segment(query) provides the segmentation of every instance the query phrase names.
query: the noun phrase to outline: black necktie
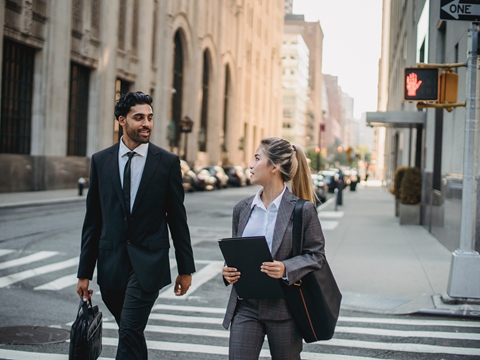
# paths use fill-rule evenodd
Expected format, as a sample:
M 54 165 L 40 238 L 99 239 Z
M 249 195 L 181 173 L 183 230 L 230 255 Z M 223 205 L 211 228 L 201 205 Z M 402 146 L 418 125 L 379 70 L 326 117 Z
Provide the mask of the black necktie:
M 125 166 L 124 172 L 123 187 L 123 191 L 125 203 L 127 214 L 130 214 L 130 200 L 131 178 L 131 161 L 133 157 L 135 154 L 135 152 L 128 152 L 127 154 L 128 158 L 127 162 Z

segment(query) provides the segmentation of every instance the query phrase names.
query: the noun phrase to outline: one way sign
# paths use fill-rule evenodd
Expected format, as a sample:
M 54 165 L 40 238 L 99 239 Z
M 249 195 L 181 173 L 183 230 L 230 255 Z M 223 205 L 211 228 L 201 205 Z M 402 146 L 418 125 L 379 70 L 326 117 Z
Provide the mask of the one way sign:
M 476 21 L 480 20 L 480 0 L 441 0 L 440 11 L 440 19 L 445 20 L 457 20 L 472 21 Z

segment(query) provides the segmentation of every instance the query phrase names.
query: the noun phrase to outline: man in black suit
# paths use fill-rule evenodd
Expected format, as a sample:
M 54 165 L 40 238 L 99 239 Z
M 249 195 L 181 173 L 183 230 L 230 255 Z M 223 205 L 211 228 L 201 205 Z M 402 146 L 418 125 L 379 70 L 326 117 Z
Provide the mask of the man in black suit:
M 119 327 L 119 341 L 116 359 L 148 359 L 144 331 L 152 307 L 158 297 L 159 290 L 171 282 L 169 258 L 169 227 L 173 241 L 178 271 L 174 289 L 176 296 L 185 295 L 191 284 L 191 275 L 195 270 L 189 230 L 187 224 L 179 157 L 149 142 L 153 119 L 152 98 L 141 92 L 130 93 L 121 96 L 115 107 L 115 115 L 123 129 L 123 136 L 117 144 L 93 155 L 91 159 L 90 185 L 87 197 L 86 212 L 83 228 L 78 274 L 77 292 L 86 302 L 91 296 L 93 291 L 88 289 L 97 262 L 97 278 L 103 301 L 114 316 Z

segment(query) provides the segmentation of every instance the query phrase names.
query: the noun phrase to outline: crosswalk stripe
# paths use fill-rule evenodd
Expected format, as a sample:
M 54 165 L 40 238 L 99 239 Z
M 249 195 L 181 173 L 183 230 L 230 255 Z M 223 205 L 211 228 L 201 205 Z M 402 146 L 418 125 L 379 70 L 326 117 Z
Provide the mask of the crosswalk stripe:
M 192 285 L 188 291 L 188 293 L 180 297 L 175 295 L 173 290 L 174 284 L 172 284 L 163 289 L 162 290 L 158 298 L 169 299 L 183 300 L 187 300 L 199 287 L 221 273 L 223 262 L 221 261 L 213 261 L 201 269 L 197 272 L 193 274 L 192 281 Z
M 9 249 L 0 249 L 0 256 L 2 256 L 15 252 L 15 250 Z
M 12 360 L 68 360 L 68 355 L 57 354 L 49 353 L 45 353 L 31 352 L 12 350 L 4 349 L 0 349 L 0 358 Z M 98 360 L 113 360 L 113 358 L 98 357 Z
M 479 323 L 472 321 L 466 322 L 460 321 L 438 320 L 427 320 L 405 319 L 374 318 L 356 317 L 346 317 L 340 316 L 338 320 L 340 322 L 372 323 L 383 324 L 398 325 L 421 326 L 435 326 L 458 327 L 479 327 Z
M 342 339 L 332 339 L 321 343 L 325 345 L 343 347 L 368 349 L 392 351 L 437 354 L 469 355 L 476 356 L 480 356 L 480 349 L 476 348 L 458 347 L 451 347 L 434 345 L 416 344 L 406 343 L 376 342 Z
M 181 335 L 198 336 L 212 337 L 229 338 L 229 331 L 223 330 L 216 330 L 199 328 L 185 327 L 174 327 L 168 326 L 150 325 L 146 325 L 146 331 L 156 333 L 177 334 Z M 118 325 L 115 323 L 103 323 L 104 328 L 107 329 L 118 330 Z
M 166 314 L 151 313 L 149 319 L 156 320 L 169 321 L 187 323 L 191 323 L 214 324 L 221 324 L 223 319 L 219 318 L 202 317 L 194 316 L 185 316 Z
M 188 306 L 171 305 L 165 304 L 156 304 L 152 309 L 152 311 L 161 310 L 173 310 L 187 312 L 196 312 L 223 314 L 222 315 L 225 313 L 225 308 L 219 308 Z
M 40 275 L 52 272 L 74 266 L 78 264 L 78 256 L 64 261 L 43 266 L 17 273 L 14 273 L 0 278 L 0 288 L 2 288 L 23 280 Z
M 449 339 L 472 340 L 480 340 L 480 334 L 468 333 L 449 332 L 429 331 L 411 331 L 383 329 L 378 329 L 367 327 L 345 327 L 337 326 L 335 330 L 336 334 L 337 333 L 361 334 L 366 335 L 385 336 L 398 337 L 413 337 L 428 338 Z
M 16 266 L 18 266 L 46 259 L 55 255 L 59 253 L 58 252 L 46 251 L 41 251 L 30 255 L 0 263 L 0 270 Z
M 65 276 L 52 281 L 42 285 L 35 287 L 34 290 L 49 290 L 53 291 L 57 290 L 61 290 L 70 286 L 76 285 L 78 281 L 77 274 L 72 274 Z M 95 268 L 92 279 L 96 277 L 97 272 L 96 268 Z

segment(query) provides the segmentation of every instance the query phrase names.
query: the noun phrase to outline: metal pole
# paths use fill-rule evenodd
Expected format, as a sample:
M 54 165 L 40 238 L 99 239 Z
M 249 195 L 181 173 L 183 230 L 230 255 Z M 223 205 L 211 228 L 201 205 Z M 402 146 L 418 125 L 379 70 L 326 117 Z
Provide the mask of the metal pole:
M 467 100 L 466 113 L 464 151 L 462 200 L 460 243 L 459 249 L 452 253 L 452 257 L 448 287 L 447 292 L 450 297 L 465 298 L 480 298 L 480 258 L 479 253 L 474 250 L 475 241 L 476 185 L 475 175 L 477 172 L 477 167 L 475 149 L 476 137 L 475 133 L 477 120 L 476 117 L 477 95 L 476 96 L 477 59 L 478 23 L 472 22 L 468 31 L 468 59 L 466 96 Z

